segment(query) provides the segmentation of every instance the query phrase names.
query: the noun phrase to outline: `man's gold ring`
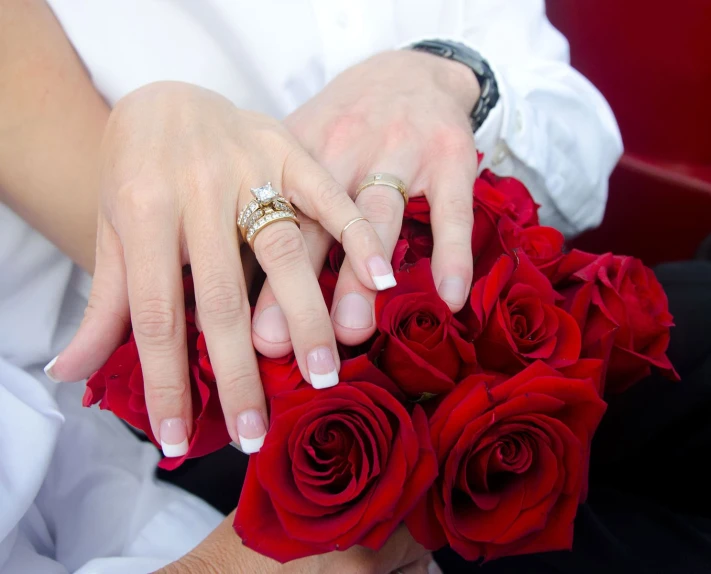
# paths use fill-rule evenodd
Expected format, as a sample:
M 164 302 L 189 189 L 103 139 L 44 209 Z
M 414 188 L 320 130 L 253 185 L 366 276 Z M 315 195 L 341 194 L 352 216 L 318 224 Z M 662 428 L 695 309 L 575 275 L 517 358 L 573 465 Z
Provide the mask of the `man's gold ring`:
M 363 190 L 371 186 L 380 185 L 390 187 L 397 190 L 401 195 L 406 206 L 407 206 L 409 199 L 404 182 L 398 178 L 388 173 L 375 173 L 367 176 L 362 180 L 357 189 L 355 194 L 354 201 Z
M 247 242 L 252 250 L 256 236 L 266 227 L 279 221 L 288 221 L 300 225 L 294 208 L 291 203 L 282 196 L 278 191 L 274 190 L 269 182 L 260 188 L 250 188 L 253 198 L 240 212 L 237 223 L 243 240 Z

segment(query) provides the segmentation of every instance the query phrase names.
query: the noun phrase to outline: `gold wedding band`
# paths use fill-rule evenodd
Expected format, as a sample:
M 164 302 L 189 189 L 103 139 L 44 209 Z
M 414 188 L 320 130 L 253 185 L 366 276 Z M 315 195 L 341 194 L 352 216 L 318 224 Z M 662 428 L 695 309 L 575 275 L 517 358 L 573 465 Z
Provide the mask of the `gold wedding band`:
M 362 180 L 355 193 L 354 202 L 360 193 L 365 189 L 372 186 L 379 185 L 390 187 L 397 190 L 401 195 L 406 206 L 407 206 L 409 199 L 405 185 L 403 181 L 393 175 L 386 173 L 375 173 L 367 176 Z
M 280 221 L 288 221 L 300 226 L 295 210 L 291 203 L 272 187 L 268 181 L 264 186 L 250 190 L 254 198 L 244 208 L 239 215 L 237 223 L 243 240 L 247 242 L 252 250 L 254 241 L 259 232 L 273 223 Z
M 350 226 L 359 221 L 367 221 L 366 217 L 362 217 L 357 217 L 351 220 L 347 223 L 346 223 L 341 232 L 340 237 L 340 242 L 342 245 L 343 241 L 343 237 L 345 232 Z

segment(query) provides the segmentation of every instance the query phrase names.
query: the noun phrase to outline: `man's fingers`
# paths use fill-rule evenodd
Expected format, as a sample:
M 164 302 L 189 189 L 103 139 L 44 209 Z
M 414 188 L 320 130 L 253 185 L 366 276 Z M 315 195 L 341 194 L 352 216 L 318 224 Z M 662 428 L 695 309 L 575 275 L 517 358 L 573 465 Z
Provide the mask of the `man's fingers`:
M 333 302 L 331 315 L 338 340 L 347 345 L 357 345 L 367 340 L 375 332 L 374 307 L 376 292 L 363 285 L 358 279 L 353 269 L 351 256 L 347 256 L 341 268 Z M 385 186 L 372 186 L 363 190 L 356 199 L 356 204 L 375 230 L 382 243 L 389 261 L 398 239 L 402 223 L 404 204 L 401 194 L 395 189 Z M 351 233 L 349 228 L 345 234 Z
M 239 251 L 236 218 L 217 210 L 211 212 L 208 204 L 186 217 L 194 219 L 185 227 L 201 327 L 208 347 L 228 430 L 234 442 L 238 442 L 243 452 L 250 454 L 259 450 L 263 443 L 268 426 L 266 405 L 252 342 L 250 308 Z
M 253 342 L 255 347 L 262 355 L 273 358 L 283 357 L 293 350 L 287 320 L 267 279 L 262 288 L 254 312 L 252 327 L 253 331 Z M 301 230 L 314 272 L 318 275 L 323 268 L 324 262 L 333 242 L 333 238 L 318 224 L 307 218 L 302 217 Z
M 442 572 L 438 565 L 433 559 L 431 554 L 428 554 L 418 560 L 400 568 L 394 571 L 393 574 L 442 574 Z
M 389 259 L 377 234 L 367 220 L 353 221 L 363 216 L 345 189 L 323 168 L 301 149 L 290 154 L 284 166 L 282 183 L 288 196 L 307 216 L 321 224 L 335 239 L 340 241 L 342 232 L 346 225 L 354 221 L 342 239 L 343 247 L 351 260 L 351 264 L 358 279 L 367 287 L 374 290 L 386 289 L 394 285 L 394 278 Z
M 122 235 L 127 274 L 128 294 L 131 312 L 131 321 L 143 372 L 145 399 L 154 436 L 160 441 L 164 454 L 170 457 L 181 457 L 187 452 L 192 428 L 192 401 L 187 359 L 186 328 L 180 252 L 176 239 L 179 235 L 178 222 L 169 205 L 149 200 L 147 195 L 128 199 L 136 202 L 139 207 L 130 210 L 130 220 L 117 221 L 117 226 L 131 230 Z
M 47 365 L 45 372 L 51 380 L 68 382 L 81 380 L 89 376 L 103 365 L 115 349 L 124 341 L 129 329 L 129 309 L 122 249 L 119 239 L 111 225 L 100 217 L 97 235 L 97 257 L 91 293 L 82 324 L 70 343 L 62 353 Z
M 383 574 L 390 573 L 418 561 L 425 556 L 429 554 L 424 547 L 423 547 L 414 540 L 407 529 L 404 525 L 400 525 L 397 529 L 384 545 L 382 549 L 373 555 L 374 571 Z
M 431 220 L 433 239 L 432 269 L 434 280 L 440 296 L 449 306 L 454 313 L 460 311 L 467 300 L 472 281 L 473 267 L 471 240 L 473 229 L 473 195 L 472 190 L 476 172 L 476 165 L 472 166 L 465 162 L 452 164 L 446 165 L 438 165 L 436 174 L 432 178 L 431 189 L 427 195 L 431 210 Z

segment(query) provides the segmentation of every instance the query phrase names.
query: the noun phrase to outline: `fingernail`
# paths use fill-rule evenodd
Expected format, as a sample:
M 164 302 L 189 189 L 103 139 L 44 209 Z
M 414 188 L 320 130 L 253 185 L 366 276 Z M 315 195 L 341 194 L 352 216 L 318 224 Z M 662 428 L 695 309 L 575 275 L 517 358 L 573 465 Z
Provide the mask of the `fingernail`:
M 160 440 L 163 453 L 166 457 L 179 457 L 184 455 L 188 452 L 189 445 L 187 437 L 187 428 L 185 422 L 179 418 L 170 418 L 161 421 L 160 428 Z
M 260 413 L 254 409 L 249 409 L 244 411 L 237 416 L 237 431 L 239 436 L 240 450 L 246 454 L 250 454 L 258 452 L 264 444 L 266 433 L 266 427 L 263 419 Z
M 371 327 L 373 322 L 371 305 L 365 297 L 359 293 L 351 292 L 342 297 L 337 306 L 334 315 L 334 321 L 341 326 L 352 329 L 365 329 Z
M 254 324 L 253 329 L 257 335 L 266 341 L 273 343 L 282 343 L 290 340 L 290 335 L 286 318 L 278 304 L 274 304 L 264 309 L 257 318 Z
M 367 266 L 377 290 L 384 290 L 395 286 L 396 282 L 391 265 L 380 256 L 374 256 L 367 260 Z
M 63 382 L 55 376 L 53 372 L 53 368 L 57 361 L 60 356 L 55 356 L 44 368 L 44 372 L 48 379 L 55 383 Z
M 443 300 L 453 305 L 458 306 L 464 304 L 466 296 L 466 289 L 464 281 L 461 277 L 452 276 L 444 278 L 439 285 L 438 293 Z
M 428 564 L 427 569 L 428 574 L 442 574 L 442 571 L 438 565 L 434 560 L 430 560 L 432 561 Z
M 336 364 L 331 350 L 326 347 L 320 347 L 311 351 L 307 356 L 307 366 L 309 373 L 312 386 L 317 389 L 322 389 L 334 386 L 338 384 L 338 373 L 336 369 Z

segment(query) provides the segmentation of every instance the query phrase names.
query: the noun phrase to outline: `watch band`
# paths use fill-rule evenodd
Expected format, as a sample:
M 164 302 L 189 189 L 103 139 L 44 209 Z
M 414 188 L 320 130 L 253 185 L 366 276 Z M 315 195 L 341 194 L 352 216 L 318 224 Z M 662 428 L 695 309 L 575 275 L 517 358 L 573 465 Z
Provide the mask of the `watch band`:
M 499 92 L 495 76 L 488 63 L 479 53 L 465 45 L 457 42 L 441 40 L 425 40 L 410 45 L 409 49 L 425 52 L 464 64 L 471 69 L 480 85 L 480 96 L 470 115 L 473 131 L 477 131 L 481 127 L 492 108 L 496 105 L 499 99 Z

